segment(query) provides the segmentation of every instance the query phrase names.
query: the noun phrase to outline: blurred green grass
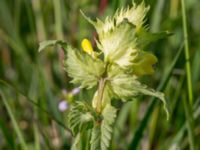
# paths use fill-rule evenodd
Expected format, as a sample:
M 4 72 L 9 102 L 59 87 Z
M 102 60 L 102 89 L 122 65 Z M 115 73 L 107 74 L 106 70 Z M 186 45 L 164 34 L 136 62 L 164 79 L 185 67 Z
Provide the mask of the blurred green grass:
M 103 18 L 108 15 L 112 15 L 118 8 L 131 4 L 131 0 L 112 0 L 108 1 L 104 0 L 33 0 L 0 0 L 0 96 L 0 149 L 8 149 L 12 150 L 23 149 L 32 149 L 36 150 L 45 149 L 69 149 L 71 145 L 72 139 L 70 132 L 67 128 L 66 120 L 67 112 L 60 112 L 58 109 L 58 102 L 63 99 L 62 90 L 65 89 L 70 90 L 74 88 L 69 82 L 69 78 L 63 70 L 63 54 L 59 47 L 50 49 L 45 52 L 38 54 L 38 42 L 51 39 L 61 39 L 66 41 L 79 48 L 81 40 L 86 37 L 93 40 L 96 35 L 94 28 L 80 15 L 80 9 L 92 18 L 98 17 Z M 173 35 L 150 46 L 147 50 L 153 51 L 159 59 L 156 74 L 147 78 L 142 79 L 152 86 L 160 88 L 166 95 L 171 111 L 171 116 L 169 121 L 167 122 L 160 105 L 156 103 L 151 106 L 154 101 L 150 101 L 145 97 L 141 97 L 137 100 L 124 105 L 119 113 L 112 142 L 111 149 L 153 149 L 163 150 L 176 149 L 192 149 L 191 142 L 191 135 L 194 140 L 195 149 L 200 148 L 200 118 L 200 43 L 200 3 L 196 0 L 185 0 L 186 4 L 186 12 L 188 31 L 188 37 L 190 56 L 192 85 L 193 89 L 193 105 L 189 104 L 187 92 L 187 84 L 185 66 L 186 61 L 183 50 L 177 59 L 174 59 L 178 51 L 184 42 L 181 6 L 181 0 L 148 0 L 144 1 L 151 6 L 150 12 L 148 13 L 147 22 L 150 24 L 149 29 L 153 32 L 163 30 L 169 30 Z M 80 100 L 85 99 L 90 100 L 92 92 L 83 91 L 73 99 Z M 162 85 L 167 75 L 168 78 L 162 88 L 158 85 Z M 172 67 L 169 74 L 169 66 L 175 61 Z M 83 146 L 86 141 L 82 140 Z M 139 0 L 134 0 L 137 2 L 142 2 Z M 145 114 L 146 120 L 143 118 Z

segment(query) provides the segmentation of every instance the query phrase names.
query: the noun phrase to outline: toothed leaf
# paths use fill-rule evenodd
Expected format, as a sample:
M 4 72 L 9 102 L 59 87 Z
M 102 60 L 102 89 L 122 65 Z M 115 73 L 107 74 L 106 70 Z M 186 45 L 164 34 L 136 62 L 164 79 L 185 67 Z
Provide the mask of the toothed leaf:
M 154 96 L 161 100 L 163 103 L 165 112 L 166 112 L 168 119 L 168 110 L 166 102 L 164 96 L 164 94 L 160 92 L 158 92 L 150 88 L 149 88 L 145 85 L 140 83 L 137 79 L 137 77 L 129 74 L 124 74 L 123 71 L 121 71 L 119 67 L 116 67 L 111 70 L 109 74 L 110 84 L 114 93 L 123 101 L 126 102 L 124 101 L 130 100 L 135 97 L 142 94 L 152 96 Z
M 94 118 L 92 114 L 89 109 L 87 109 L 88 107 L 82 102 L 76 102 L 72 107 L 68 115 L 68 120 L 69 128 L 73 131 L 71 132 L 75 135 L 79 132 L 83 130 L 86 130 L 92 128 L 94 120 Z
M 115 108 L 109 104 L 107 104 L 102 113 L 102 119 L 101 121 L 96 123 L 94 126 L 92 130 L 91 140 L 90 142 L 91 146 L 91 150 L 108 150 L 112 136 L 113 126 L 116 116 L 116 108 Z
M 91 88 L 95 86 L 97 84 L 98 80 L 103 73 L 104 71 L 104 64 L 101 60 L 96 58 L 97 59 L 92 58 L 91 56 L 86 53 L 77 50 L 72 48 L 73 47 L 68 46 L 67 51 L 67 57 L 65 61 L 65 69 L 70 77 L 73 78 L 72 82 L 76 84 L 80 84 L 82 88 L 84 87 Z
M 151 33 L 146 31 L 146 29 L 142 28 L 138 30 L 136 35 L 137 37 L 137 41 L 138 45 L 137 46 L 141 49 L 143 49 L 151 43 L 157 41 L 157 40 L 165 38 L 171 35 L 173 33 L 167 32 L 169 31 L 164 31 L 156 33 Z

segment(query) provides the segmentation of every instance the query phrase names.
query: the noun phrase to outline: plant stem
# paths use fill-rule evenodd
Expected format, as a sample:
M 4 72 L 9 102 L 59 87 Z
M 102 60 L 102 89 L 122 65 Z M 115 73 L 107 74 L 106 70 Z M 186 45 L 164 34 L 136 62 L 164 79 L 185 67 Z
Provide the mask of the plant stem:
M 159 0 L 156 5 L 156 8 L 155 8 L 152 16 L 151 29 L 152 32 L 156 32 L 159 31 L 160 27 L 161 17 L 162 19 L 162 13 L 165 2 L 165 0 Z
M 189 139 L 190 147 L 191 150 L 195 150 L 194 138 L 193 123 L 193 118 L 192 114 L 191 107 L 192 106 L 188 105 L 187 100 L 185 94 L 183 96 L 183 100 L 185 112 L 186 118 L 187 122 L 186 120 L 187 125 L 188 135 Z
M 99 113 L 101 113 L 102 109 L 102 101 L 103 95 L 105 84 L 106 79 L 105 78 L 101 78 L 99 82 L 98 93 L 98 97 L 96 111 Z
M 191 76 L 190 61 L 189 46 L 188 41 L 187 26 L 186 17 L 185 2 L 184 0 L 181 0 L 182 12 L 182 22 L 183 26 L 184 38 L 185 54 L 186 64 L 186 70 L 187 80 L 187 84 L 189 99 L 190 104 L 192 107 L 193 101 L 193 95 Z

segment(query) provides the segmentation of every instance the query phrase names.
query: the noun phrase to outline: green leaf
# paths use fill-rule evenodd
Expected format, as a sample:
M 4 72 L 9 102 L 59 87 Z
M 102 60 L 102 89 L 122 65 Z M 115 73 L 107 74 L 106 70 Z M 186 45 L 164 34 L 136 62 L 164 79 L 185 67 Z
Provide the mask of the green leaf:
M 83 130 L 86 130 L 92 128 L 94 120 L 94 118 L 91 111 L 88 108 L 89 106 L 82 102 L 77 102 L 73 105 L 72 105 L 71 109 L 68 115 L 68 120 L 69 128 L 73 131 L 71 132 L 75 135 L 77 135 L 77 133 Z
M 77 50 L 72 48 L 73 47 L 68 46 L 67 51 L 67 58 L 65 61 L 65 68 L 71 78 L 73 78 L 72 82 L 76 84 L 80 84 L 82 88 L 85 87 L 90 88 L 94 87 L 97 83 L 100 77 L 104 72 L 105 68 L 104 69 L 104 64 L 101 60 L 97 58 L 95 59 L 86 53 Z
M 95 125 L 92 130 L 91 141 L 90 140 L 91 146 L 91 150 L 107 150 L 109 147 L 112 135 L 113 127 L 114 122 L 116 117 L 116 112 L 117 112 L 116 108 L 115 108 L 109 104 L 107 104 L 102 113 L 102 118 L 104 118 L 100 121 L 97 121 Z
M 139 49 L 143 49 L 151 43 L 157 41 L 157 40 L 165 38 L 173 34 L 168 31 L 164 31 L 156 33 L 151 33 L 146 31 L 146 29 L 142 28 L 141 28 L 137 31 L 136 35 L 137 37 L 137 41 Z
M 163 102 L 164 106 L 164 110 L 166 111 L 167 117 L 167 119 L 169 115 L 167 105 L 164 96 L 164 94 L 160 92 L 158 92 L 150 88 L 149 88 L 145 85 L 140 83 L 137 79 L 137 77 L 132 75 L 126 74 L 122 71 L 121 71 L 119 67 L 115 66 L 114 68 L 110 70 L 109 77 L 110 83 L 114 93 L 123 101 L 125 101 L 129 100 L 134 97 L 142 94 L 147 95 L 154 96 L 158 98 Z
M 138 91 L 138 92 L 142 94 L 156 97 L 159 99 L 163 102 L 163 107 L 166 113 L 167 119 L 168 121 L 169 117 L 169 109 L 163 93 L 161 92 L 156 91 L 153 89 L 147 87 L 146 85 L 138 84 L 138 88 L 139 86 Z
M 38 51 L 40 52 L 45 49 L 51 46 L 59 45 L 65 49 L 66 49 L 67 45 L 67 43 L 63 41 L 59 40 L 47 40 L 49 41 L 44 41 L 39 44 L 39 48 Z

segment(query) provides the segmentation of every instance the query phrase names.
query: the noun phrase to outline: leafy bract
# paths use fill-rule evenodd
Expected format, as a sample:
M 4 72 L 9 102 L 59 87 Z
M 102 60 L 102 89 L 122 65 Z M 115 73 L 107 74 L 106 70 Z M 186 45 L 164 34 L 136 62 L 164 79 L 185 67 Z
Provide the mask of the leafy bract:
M 138 81 L 136 76 L 128 74 L 126 74 L 118 67 L 116 66 L 112 68 L 109 74 L 110 85 L 111 85 L 113 91 L 121 100 L 125 102 L 125 101 L 129 100 L 134 97 L 142 94 L 152 96 L 154 96 L 161 100 L 163 102 L 165 111 L 166 111 L 167 116 L 168 118 L 168 111 L 166 102 L 164 96 L 164 94 L 160 92 L 158 92 L 152 89 L 147 87 L 146 85 L 142 84 Z
M 116 116 L 116 109 L 112 106 L 109 104 L 107 104 L 104 109 L 102 113 L 102 120 L 100 122 L 96 122 L 92 130 L 91 141 L 90 140 L 91 146 L 91 150 L 107 150 L 109 148 L 110 142 L 112 136 L 113 126 Z
M 146 15 L 149 10 L 150 7 L 149 6 L 145 6 L 145 3 L 143 2 L 138 5 L 137 6 L 134 2 L 131 8 L 123 9 L 117 11 L 114 17 L 115 20 L 117 25 L 121 23 L 124 19 L 128 19 L 129 22 L 136 26 L 137 30 L 138 29 L 144 24 L 145 18 Z
M 136 45 L 135 28 L 133 25 L 126 20 L 125 19 L 122 23 L 117 26 L 112 30 L 111 30 L 106 33 L 102 33 L 100 37 L 99 35 L 99 41 L 97 45 L 99 49 L 103 51 L 105 59 L 105 61 L 111 62 L 112 63 L 113 62 L 124 68 L 129 66 L 133 63 L 132 62 L 137 54 L 138 50 L 136 49 Z
M 94 87 L 97 83 L 100 77 L 104 72 L 104 63 L 99 59 L 93 59 L 91 56 L 84 52 L 76 50 L 69 46 L 68 45 L 67 52 L 67 57 L 65 61 L 65 69 L 68 73 L 69 76 L 73 78 L 72 82 L 76 84 L 80 84 L 82 88 L 85 87 L 90 88 Z
M 76 102 L 72 107 L 68 115 L 68 120 L 69 128 L 73 131 L 71 132 L 75 135 L 81 131 L 84 130 L 88 130 L 86 129 L 92 128 L 94 122 L 94 118 L 91 111 L 88 108 L 85 103 L 81 102 Z
M 144 3 L 143 1 L 140 5 L 136 5 L 134 2 L 133 5 L 131 8 L 123 9 L 119 9 L 111 19 L 111 17 L 107 17 L 104 22 L 97 18 L 97 21 L 93 21 L 89 18 L 85 16 L 83 12 L 81 12 L 84 17 L 94 26 L 97 31 L 98 34 L 100 38 L 105 34 L 108 32 L 109 32 L 115 28 L 117 26 L 121 24 L 124 20 L 128 20 L 132 25 L 136 26 L 136 28 L 140 28 L 143 24 L 145 20 L 144 21 L 147 11 L 148 13 L 149 8 L 148 6 L 146 7 Z

